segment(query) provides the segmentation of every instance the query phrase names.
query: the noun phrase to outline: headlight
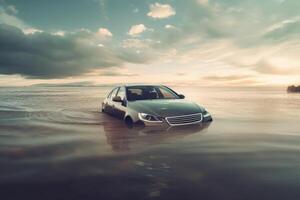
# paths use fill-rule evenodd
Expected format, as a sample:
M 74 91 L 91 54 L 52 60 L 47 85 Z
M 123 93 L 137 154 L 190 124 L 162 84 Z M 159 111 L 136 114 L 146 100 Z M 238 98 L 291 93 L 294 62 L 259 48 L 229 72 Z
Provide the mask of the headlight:
M 202 114 L 203 114 L 203 118 L 206 118 L 211 116 L 211 114 L 205 110 L 204 111 Z
M 163 122 L 161 118 L 156 116 L 144 113 L 139 113 L 138 116 L 140 120 L 147 122 Z

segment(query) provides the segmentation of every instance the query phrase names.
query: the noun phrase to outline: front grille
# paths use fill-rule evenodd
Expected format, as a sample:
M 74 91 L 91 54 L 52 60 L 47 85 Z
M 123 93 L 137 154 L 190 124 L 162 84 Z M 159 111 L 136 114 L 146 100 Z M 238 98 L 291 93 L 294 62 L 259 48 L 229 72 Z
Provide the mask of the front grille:
M 178 116 L 166 117 L 166 121 L 167 121 L 169 125 L 173 126 L 184 125 L 200 123 L 202 121 L 203 117 L 202 118 L 202 113 L 195 113 L 197 114 L 184 115 Z

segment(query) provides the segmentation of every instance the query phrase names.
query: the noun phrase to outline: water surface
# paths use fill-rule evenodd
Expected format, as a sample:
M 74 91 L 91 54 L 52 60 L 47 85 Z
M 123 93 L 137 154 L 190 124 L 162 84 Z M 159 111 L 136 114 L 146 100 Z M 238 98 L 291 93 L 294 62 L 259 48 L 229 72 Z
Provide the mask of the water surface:
M 106 87 L 19 87 L 15 88 L 0 88 L 0 199 L 161 199 L 300 199 L 300 94 L 287 94 L 283 89 L 271 88 L 223 88 L 179 87 L 174 89 L 188 98 L 202 105 L 210 111 L 214 118 L 213 123 L 196 126 L 164 130 L 149 128 L 135 127 L 129 130 L 121 121 L 100 112 L 100 103 L 110 88 Z

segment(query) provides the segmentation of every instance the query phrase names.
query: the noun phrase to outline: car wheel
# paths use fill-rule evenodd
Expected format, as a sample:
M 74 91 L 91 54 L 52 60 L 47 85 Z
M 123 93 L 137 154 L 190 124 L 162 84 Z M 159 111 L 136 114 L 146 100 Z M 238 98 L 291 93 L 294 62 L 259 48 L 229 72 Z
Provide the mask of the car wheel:
M 133 126 L 133 121 L 131 117 L 130 116 L 126 116 L 128 117 L 125 117 L 124 121 L 127 127 L 132 128 Z

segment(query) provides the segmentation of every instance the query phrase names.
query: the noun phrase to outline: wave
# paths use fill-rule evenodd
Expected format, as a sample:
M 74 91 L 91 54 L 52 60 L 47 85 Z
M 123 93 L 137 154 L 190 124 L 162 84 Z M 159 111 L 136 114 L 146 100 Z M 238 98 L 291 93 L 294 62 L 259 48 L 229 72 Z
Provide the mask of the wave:
M 56 111 L 42 110 L 33 110 L 33 111 L 21 109 L 13 109 L 10 107 L 6 107 L 4 110 L 3 107 L 0 107 L 0 122 L 2 121 L 13 120 L 28 120 L 33 122 L 35 121 L 52 123 L 65 124 L 69 124 L 92 125 L 97 125 L 101 124 L 99 112 L 93 111 L 87 111 L 65 110 Z

